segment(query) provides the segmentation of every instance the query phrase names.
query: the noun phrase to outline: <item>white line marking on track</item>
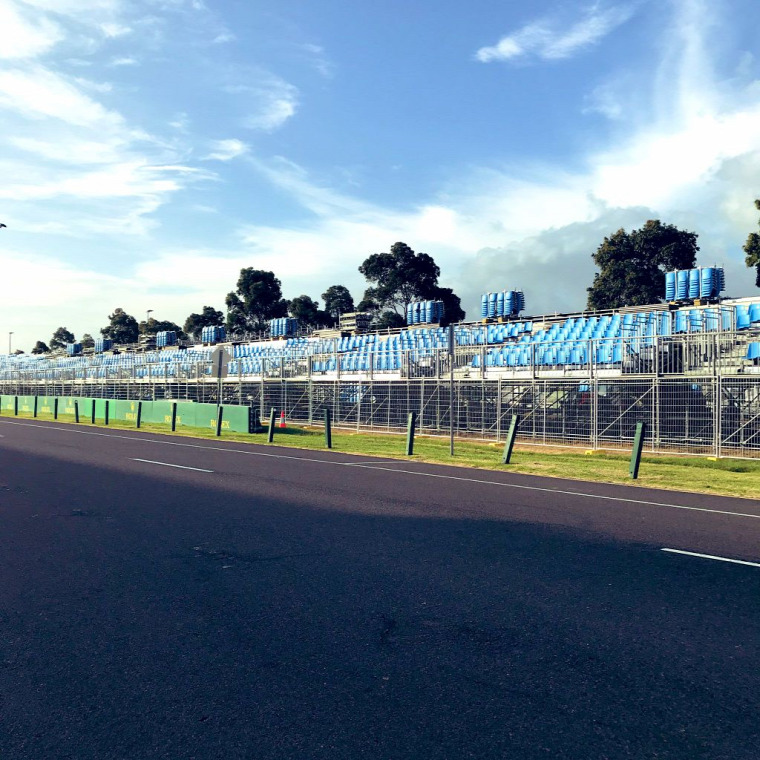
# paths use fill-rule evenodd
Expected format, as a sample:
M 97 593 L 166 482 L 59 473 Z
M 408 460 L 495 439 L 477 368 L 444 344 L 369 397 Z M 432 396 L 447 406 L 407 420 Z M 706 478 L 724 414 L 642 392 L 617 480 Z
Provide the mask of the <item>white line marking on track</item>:
M 751 566 L 760 568 L 760 563 L 717 556 L 668 548 L 662 548 L 661 551 L 665 552 L 678 554 L 700 558 L 715 560 L 724 562 Z
M 215 471 L 206 469 L 193 467 L 174 464 L 156 461 L 152 460 L 148 460 L 136 458 L 132 458 L 132 461 L 147 463 L 164 466 L 176 468 L 196 471 L 208 473 L 212 473 Z
M 139 437 L 135 435 L 122 435 L 59 427 L 49 424 L 37 424 L 0 420 L 0 423 L 77 434 L 114 438 L 162 445 L 241 454 L 260 457 L 299 461 L 336 466 L 353 467 L 423 477 L 488 485 L 505 488 L 574 496 L 592 499 L 699 512 L 756 519 L 760 520 L 760 514 L 745 513 L 702 507 L 697 507 L 614 496 L 609 496 L 584 492 L 525 485 L 457 476 L 407 470 L 399 470 L 372 464 L 338 461 L 256 451 L 161 440 Z

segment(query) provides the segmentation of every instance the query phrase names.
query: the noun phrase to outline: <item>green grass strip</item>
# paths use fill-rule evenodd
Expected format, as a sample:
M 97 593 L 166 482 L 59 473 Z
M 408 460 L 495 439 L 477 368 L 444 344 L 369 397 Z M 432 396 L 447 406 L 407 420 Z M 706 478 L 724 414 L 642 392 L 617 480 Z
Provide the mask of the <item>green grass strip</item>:
M 454 457 L 449 456 L 449 439 L 416 435 L 413 457 L 406 456 L 406 440 L 403 434 L 358 433 L 332 428 L 332 450 L 343 453 L 467 467 L 488 470 L 496 470 L 577 480 L 623 484 L 633 487 L 648 487 L 760 499 L 760 461 L 655 455 L 644 455 L 638 481 L 630 481 L 628 470 L 630 455 L 595 451 L 585 454 L 578 451 L 525 446 L 517 440 L 510 465 L 501 464 L 502 444 L 457 439 Z M 273 445 L 302 449 L 325 450 L 324 428 L 320 427 L 296 427 L 291 423 L 285 430 L 277 427 Z M 218 441 L 214 429 L 180 428 L 173 434 L 166 425 L 144 423 L 139 431 L 166 435 Z M 266 444 L 266 427 L 263 434 L 252 434 L 224 432 L 220 440 L 241 443 Z M 113 420 L 108 428 L 134 430 L 135 423 Z M 103 427 L 102 421 L 94 426 L 83 420 L 78 427 Z M 74 424 L 73 420 L 63 416 L 58 422 Z M 40 414 L 39 420 L 52 419 L 52 415 Z M 17 418 L 30 419 L 33 415 L 24 413 Z M 4 412 L 3 417 L 15 417 Z

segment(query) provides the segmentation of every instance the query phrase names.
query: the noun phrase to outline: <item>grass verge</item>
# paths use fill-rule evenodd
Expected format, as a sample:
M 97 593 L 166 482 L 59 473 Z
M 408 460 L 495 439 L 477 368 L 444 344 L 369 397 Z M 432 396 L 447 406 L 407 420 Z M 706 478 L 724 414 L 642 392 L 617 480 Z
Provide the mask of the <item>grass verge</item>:
M 632 481 L 628 476 L 629 455 L 595 452 L 590 456 L 576 450 L 531 448 L 516 442 L 510 466 L 501 464 L 502 445 L 464 440 L 456 440 L 454 457 L 449 456 L 449 439 L 433 437 L 416 436 L 413 457 L 405 456 L 405 437 L 401 435 L 358 433 L 333 429 L 332 438 L 333 450 L 343 453 L 529 474 L 578 480 L 612 483 L 758 499 L 760 495 L 760 461 L 729 459 L 712 460 L 705 457 L 643 456 L 638 481 Z M 324 433 L 321 428 L 297 427 L 291 425 L 285 430 L 277 428 L 273 445 L 305 449 L 325 449 Z M 143 424 L 141 431 L 166 435 L 216 440 L 215 431 L 197 428 L 179 428 L 175 434 L 158 424 Z M 250 435 L 224 432 L 221 440 L 266 445 L 267 433 Z M 134 423 L 111 421 L 109 428 L 135 430 Z M 82 427 L 103 427 L 102 423 L 95 426 L 83 421 L 78 424 Z M 75 424 L 70 418 L 62 417 L 57 422 Z M 39 415 L 40 421 L 52 420 L 52 415 Z M 31 419 L 31 414 L 19 414 L 19 418 Z

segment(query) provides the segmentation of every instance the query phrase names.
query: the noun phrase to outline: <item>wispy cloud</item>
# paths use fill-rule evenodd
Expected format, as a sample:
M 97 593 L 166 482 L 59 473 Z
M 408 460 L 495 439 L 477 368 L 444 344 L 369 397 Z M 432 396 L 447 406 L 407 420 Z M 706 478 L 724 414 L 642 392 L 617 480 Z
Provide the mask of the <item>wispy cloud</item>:
M 334 65 L 328 58 L 323 46 L 311 43 L 302 44 L 302 49 L 307 55 L 311 64 L 319 74 L 328 79 L 333 77 L 335 69 Z
M 204 160 L 213 160 L 226 162 L 245 154 L 250 150 L 248 145 L 237 139 L 214 140 L 211 144 L 212 152 L 202 158 Z
M 250 111 L 242 123 L 246 128 L 265 131 L 273 131 L 281 126 L 297 112 L 299 98 L 299 91 L 295 86 L 268 72 L 258 71 L 250 74 L 255 83 L 251 84 L 230 84 L 223 87 L 224 91 L 231 95 L 241 96 L 241 107 Z
M 112 59 L 108 65 L 112 67 L 118 67 L 135 66 L 139 64 L 138 59 L 132 56 L 120 56 Z
M 581 18 L 568 26 L 563 26 L 559 18 L 543 18 L 532 22 L 506 36 L 502 37 L 496 45 L 479 48 L 475 55 L 476 59 L 481 62 L 505 61 L 533 56 L 545 60 L 554 60 L 565 59 L 599 42 L 616 28 L 630 19 L 634 11 L 633 6 L 616 6 L 603 8 L 597 3 L 585 10 Z
M 32 59 L 49 51 L 63 38 L 63 32 L 59 25 L 46 17 L 41 18 L 36 14 L 31 13 L 28 8 L 13 4 L 1 4 L 0 9 L 0 59 Z

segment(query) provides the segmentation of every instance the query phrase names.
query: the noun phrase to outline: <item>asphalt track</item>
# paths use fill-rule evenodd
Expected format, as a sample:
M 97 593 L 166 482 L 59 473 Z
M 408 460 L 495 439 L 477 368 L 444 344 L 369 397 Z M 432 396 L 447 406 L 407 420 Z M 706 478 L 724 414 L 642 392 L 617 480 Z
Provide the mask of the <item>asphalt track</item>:
M 262 446 L 247 446 L 0 418 L 0 754 L 3 760 L 189 759 L 496 758 L 666 758 L 755 759 L 760 756 L 758 708 L 760 657 L 760 502 L 613 486 Z M 740 560 L 743 565 L 667 551 L 663 548 Z

